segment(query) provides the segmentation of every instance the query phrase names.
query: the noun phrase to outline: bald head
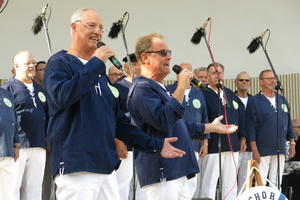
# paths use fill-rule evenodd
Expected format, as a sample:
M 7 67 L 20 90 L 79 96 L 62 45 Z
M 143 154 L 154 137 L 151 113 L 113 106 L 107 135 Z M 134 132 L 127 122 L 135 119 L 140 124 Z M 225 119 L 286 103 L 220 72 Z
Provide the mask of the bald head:
M 192 72 L 193 70 L 193 68 L 191 64 L 187 63 L 182 63 L 179 65 L 182 69 L 186 69 Z

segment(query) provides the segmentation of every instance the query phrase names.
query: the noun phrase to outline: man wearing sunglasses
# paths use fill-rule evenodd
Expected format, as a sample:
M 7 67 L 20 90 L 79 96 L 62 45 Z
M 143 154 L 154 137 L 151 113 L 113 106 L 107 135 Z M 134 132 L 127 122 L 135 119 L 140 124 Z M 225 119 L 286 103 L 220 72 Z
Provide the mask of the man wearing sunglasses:
M 166 159 L 150 152 L 136 152 L 135 159 L 135 164 L 140 185 L 146 193 L 148 200 L 167 200 L 174 199 L 183 200 L 192 199 L 188 184 L 188 178 L 194 177 L 199 171 L 198 165 L 191 142 L 190 135 L 200 138 L 203 134 L 212 131 L 224 133 L 231 133 L 236 131 L 237 126 L 226 126 L 220 123 L 222 117 L 218 118 L 211 124 L 189 123 L 185 122 L 182 118 L 184 114 L 184 106 L 182 106 L 185 91 L 194 76 L 192 72 L 186 69 L 182 70 L 177 79 L 178 86 L 172 95 L 164 85 L 164 79 L 170 72 L 171 51 L 163 40 L 163 36 L 157 33 L 151 33 L 139 37 L 136 42 L 135 53 L 141 67 L 141 76 L 136 78 L 128 94 L 127 107 L 130 112 L 132 121 L 136 126 L 150 136 L 164 138 L 172 136 L 176 136 L 179 140 L 174 145 L 178 148 L 182 148 L 186 153 L 184 157 L 173 159 Z
M 236 78 L 234 82 L 237 90 L 236 89 L 235 94 L 238 98 L 237 101 L 241 107 L 242 107 L 244 112 L 242 113 L 241 118 L 243 121 L 244 126 L 246 127 L 246 111 L 248 100 L 253 97 L 252 95 L 248 93 L 251 85 L 251 82 L 250 77 L 247 72 L 244 71 L 237 74 Z M 247 142 L 246 143 L 247 148 L 245 149 L 240 149 L 239 156 L 238 172 L 237 189 L 237 190 L 238 195 L 247 177 L 248 161 L 253 159 L 252 158 L 252 154 L 249 142 L 244 139 L 240 141 L 243 143 Z M 244 135 L 247 135 L 246 130 L 247 129 L 239 130 L 241 131 L 245 131 Z

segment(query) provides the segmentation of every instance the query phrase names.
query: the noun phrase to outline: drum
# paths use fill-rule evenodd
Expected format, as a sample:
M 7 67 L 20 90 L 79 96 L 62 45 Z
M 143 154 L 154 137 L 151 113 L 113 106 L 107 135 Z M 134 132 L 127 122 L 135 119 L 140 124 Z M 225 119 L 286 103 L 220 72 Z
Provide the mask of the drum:
M 288 200 L 285 196 L 284 194 L 283 194 L 278 190 L 271 187 L 263 186 L 255 186 L 257 187 L 253 187 L 243 192 L 237 199 L 238 200 L 277 200 Z

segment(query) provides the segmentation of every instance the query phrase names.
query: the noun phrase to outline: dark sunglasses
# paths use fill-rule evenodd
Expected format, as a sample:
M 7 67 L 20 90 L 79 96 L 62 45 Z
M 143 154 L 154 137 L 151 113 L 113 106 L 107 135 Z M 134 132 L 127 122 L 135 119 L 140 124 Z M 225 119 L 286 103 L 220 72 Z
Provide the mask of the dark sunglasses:
M 171 50 L 167 50 L 163 49 L 164 50 L 154 51 L 148 51 L 144 53 L 158 53 L 161 55 L 159 56 L 166 57 L 168 53 L 170 56 L 171 54 Z
M 243 81 L 247 82 L 250 82 L 250 79 L 238 79 L 239 82 L 245 82 Z

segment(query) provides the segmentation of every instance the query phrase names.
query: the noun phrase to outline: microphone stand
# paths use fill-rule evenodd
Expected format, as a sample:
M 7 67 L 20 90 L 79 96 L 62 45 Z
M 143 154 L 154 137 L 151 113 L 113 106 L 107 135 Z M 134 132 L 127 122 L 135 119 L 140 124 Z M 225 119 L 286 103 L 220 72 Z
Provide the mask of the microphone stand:
M 125 28 L 124 30 L 123 25 L 121 25 L 121 31 L 123 39 L 126 52 L 127 61 L 128 63 L 131 76 L 133 78 L 134 75 L 133 74 L 132 66 L 128 50 L 128 48 L 125 35 Z
M 132 66 L 129 54 L 128 47 L 125 34 L 125 29 L 129 19 L 129 13 L 127 12 L 124 14 L 128 14 L 128 18 L 126 23 L 124 27 L 122 23 L 120 26 L 121 26 L 121 31 L 124 44 L 124 48 L 125 46 L 127 60 L 129 67 L 130 73 L 133 80 L 134 77 L 132 67 Z M 135 200 L 136 198 L 136 189 L 137 185 L 136 180 L 136 172 L 134 162 L 133 160 L 133 175 L 132 179 L 133 185 L 133 193 L 132 200 Z M 132 148 L 133 159 L 134 159 L 134 148 Z
M 206 33 L 204 29 L 203 34 L 203 36 L 205 40 L 209 53 L 215 68 L 218 79 L 218 83 L 216 86 L 218 90 L 218 116 L 222 115 L 221 114 L 221 104 L 222 104 L 220 96 L 221 89 L 223 89 L 222 81 L 221 80 L 219 76 L 216 64 L 214 60 L 214 58 L 209 44 L 208 43 L 206 36 Z M 223 199 L 222 198 L 222 182 L 223 184 L 222 175 L 221 165 L 222 167 L 221 160 L 222 145 L 221 138 L 221 134 L 219 134 L 218 139 L 218 146 L 219 164 L 219 189 L 218 187 L 219 200 Z M 223 96 L 225 93 L 225 91 L 223 90 Z
M 281 91 L 286 102 L 288 107 L 288 111 L 290 110 L 289 107 L 289 106 L 284 95 L 284 90 L 280 82 L 272 64 L 272 63 L 266 50 L 266 48 L 263 44 L 262 40 L 259 40 L 259 44 L 260 44 L 265 54 L 272 71 L 274 74 L 277 84 L 277 85 L 275 88 L 277 92 L 277 94 L 275 94 L 276 112 L 277 116 L 276 121 L 277 119 L 277 170 L 277 174 L 278 190 L 280 190 L 280 156 L 279 158 L 280 152 L 280 132 L 279 115 L 278 102 L 279 90 Z
M 50 56 L 52 56 L 52 51 L 50 39 L 48 31 L 48 24 L 46 23 L 46 19 L 44 15 L 42 22 L 43 20 L 43 25 L 45 32 L 47 43 Z M 50 8 L 51 10 L 51 7 Z

